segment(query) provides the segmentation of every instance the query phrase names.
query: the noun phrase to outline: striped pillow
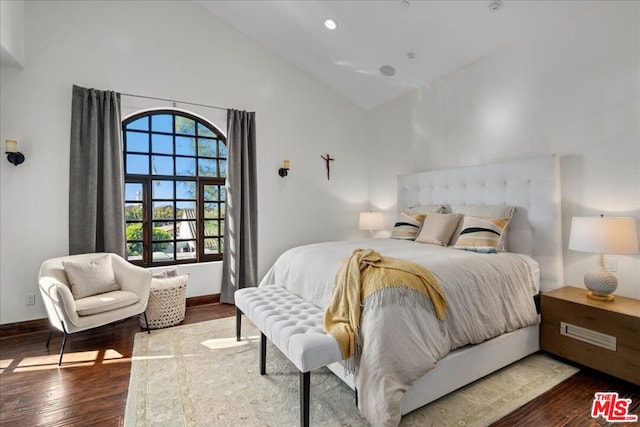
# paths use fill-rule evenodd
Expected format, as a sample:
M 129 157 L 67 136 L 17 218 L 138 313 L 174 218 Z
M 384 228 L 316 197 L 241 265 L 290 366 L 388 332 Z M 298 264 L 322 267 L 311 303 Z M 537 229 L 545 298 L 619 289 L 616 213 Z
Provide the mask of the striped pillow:
M 403 211 L 399 215 L 397 222 L 395 224 L 390 237 L 395 239 L 408 240 L 415 240 L 426 217 L 426 214 L 415 214 Z
M 505 234 L 505 230 L 509 222 L 510 218 L 497 218 L 483 217 L 465 216 L 463 222 L 462 228 L 453 248 L 484 253 L 497 253 Z

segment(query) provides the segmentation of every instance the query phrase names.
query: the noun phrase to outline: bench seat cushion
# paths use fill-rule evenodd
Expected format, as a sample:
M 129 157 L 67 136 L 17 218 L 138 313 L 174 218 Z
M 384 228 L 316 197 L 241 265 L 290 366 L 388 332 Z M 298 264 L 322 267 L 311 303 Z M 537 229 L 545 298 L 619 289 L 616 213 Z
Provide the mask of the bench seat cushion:
M 76 310 L 79 316 L 88 316 L 110 311 L 137 303 L 139 299 L 138 295 L 132 292 L 126 291 L 112 291 L 77 299 L 75 302 L 76 306 Z
M 282 287 L 273 285 L 260 287 L 244 288 L 235 292 L 235 304 L 287 358 L 302 372 L 307 372 L 341 360 L 342 356 L 337 342 L 332 336 L 325 333 L 322 328 L 324 311 L 300 298 Z

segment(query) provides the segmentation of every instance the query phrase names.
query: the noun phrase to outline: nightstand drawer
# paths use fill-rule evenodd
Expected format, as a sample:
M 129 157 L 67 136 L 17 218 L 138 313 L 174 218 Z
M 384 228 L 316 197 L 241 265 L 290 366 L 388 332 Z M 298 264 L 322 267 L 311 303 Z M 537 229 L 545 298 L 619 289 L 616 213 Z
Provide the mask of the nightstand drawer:
M 627 380 L 640 385 L 640 301 L 618 297 L 622 302 L 616 306 L 616 302 L 608 303 L 588 301 L 583 290 L 575 288 L 564 288 L 541 296 L 541 349 L 576 362 Z M 576 326 L 575 331 L 578 335 L 583 334 L 582 339 L 561 334 L 561 324 L 563 323 Z M 608 346 L 616 350 L 603 348 Z M 586 342 L 592 339 L 594 343 Z

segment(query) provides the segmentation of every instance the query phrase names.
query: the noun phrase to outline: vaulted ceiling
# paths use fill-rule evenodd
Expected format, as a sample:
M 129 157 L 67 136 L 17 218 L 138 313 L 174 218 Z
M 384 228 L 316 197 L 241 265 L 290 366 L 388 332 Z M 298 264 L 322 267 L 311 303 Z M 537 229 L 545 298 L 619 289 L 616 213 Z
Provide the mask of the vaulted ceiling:
M 523 39 L 543 34 L 550 27 L 559 25 L 593 5 L 593 1 L 571 0 L 419 0 L 292 1 L 251 1 L 195 0 L 214 14 L 275 53 L 313 76 L 364 109 L 371 109 L 477 60 L 481 57 Z M 328 17 L 336 21 L 338 27 L 332 31 L 323 26 Z M 389 76 L 380 71 L 383 66 L 393 67 L 383 69 Z

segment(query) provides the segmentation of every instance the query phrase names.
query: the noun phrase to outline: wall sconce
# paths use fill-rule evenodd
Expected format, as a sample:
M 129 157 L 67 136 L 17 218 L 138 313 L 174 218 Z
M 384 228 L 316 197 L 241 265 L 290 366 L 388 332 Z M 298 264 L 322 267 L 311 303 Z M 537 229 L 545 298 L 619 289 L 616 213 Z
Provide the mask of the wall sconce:
M 17 146 L 18 142 L 15 140 L 6 140 L 6 150 L 7 158 L 9 162 L 16 166 L 24 162 L 25 157 L 22 153 L 18 152 Z
M 290 168 L 290 161 L 288 160 L 284 160 L 283 165 L 278 171 L 279 176 L 282 177 L 286 177 Z

